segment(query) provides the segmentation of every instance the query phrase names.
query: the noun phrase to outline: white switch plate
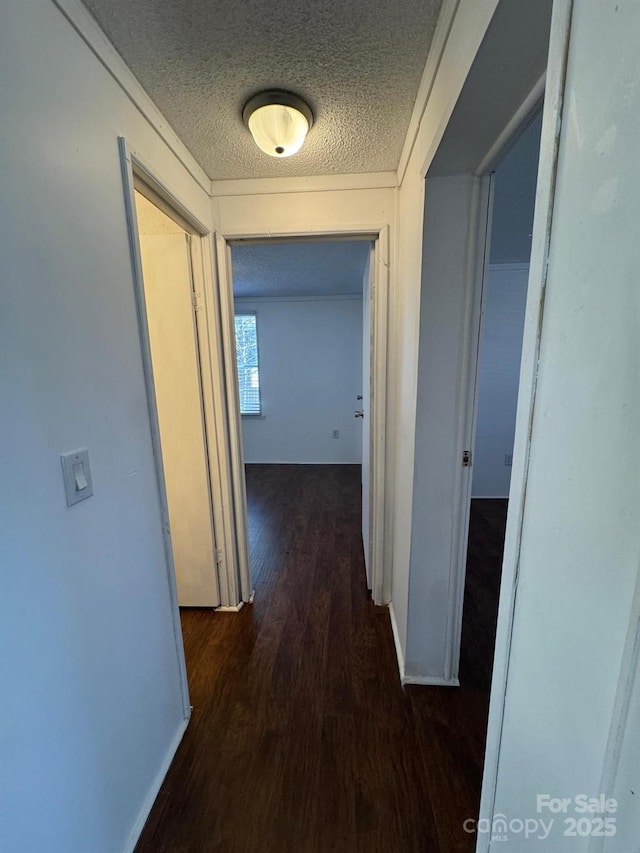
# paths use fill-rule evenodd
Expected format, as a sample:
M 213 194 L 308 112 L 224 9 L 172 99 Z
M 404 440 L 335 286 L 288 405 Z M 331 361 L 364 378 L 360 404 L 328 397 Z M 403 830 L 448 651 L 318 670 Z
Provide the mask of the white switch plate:
M 93 495 L 93 490 L 88 451 L 85 447 L 62 454 L 61 459 L 67 504 L 67 506 L 71 506 Z

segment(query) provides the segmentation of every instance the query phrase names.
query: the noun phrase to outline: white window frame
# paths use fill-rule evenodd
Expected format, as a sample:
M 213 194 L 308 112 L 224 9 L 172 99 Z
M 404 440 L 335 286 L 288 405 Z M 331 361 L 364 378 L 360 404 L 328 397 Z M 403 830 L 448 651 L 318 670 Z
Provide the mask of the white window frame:
M 258 326 L 258 316 L 255 310 L 240 308 L 234 310 L 234 331 L 235 329 L 235 317 L 248 316 L 254 317 L 255 321 L 255 328 L 257 355 L 257 362 L 256 367 L 258 371 L 259 383 L 258 396 L 259 408 L 259 412 L 250 412 L 246 413 L 240 410 L 241 419 L 264 419 L 263 403 L 262 398 L 262 380 L 259 335 Z M 237 351 L 236 352 L 236 369 L 238 368 Z

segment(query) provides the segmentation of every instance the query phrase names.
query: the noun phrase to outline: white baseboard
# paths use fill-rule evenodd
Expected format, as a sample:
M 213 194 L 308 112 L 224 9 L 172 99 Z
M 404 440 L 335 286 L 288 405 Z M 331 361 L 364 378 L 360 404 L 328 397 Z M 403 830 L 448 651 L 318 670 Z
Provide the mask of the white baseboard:
M 430 676 L 425 676 L 405 674 L 402 678 L 403 685 L 443 686 L 450 687 L 458 687 L 460 686 L 458 678 L 446 679 L 444 677 Z
M 148 794 L 128 839 L 125 849 L 125 853 L 133 853 L 146 822 L 157 797 L 164 780 L 189 723 L 189 719 L 185 719 L 181 723 L 171 744 L 166 754 L 162 764 L 151 786 Z
M 398 666 L 401 682 L 404 683 L 405 673 L 404 675 L 405 667 L 404 656 L 400 640 L 399 633 L 394 610 L 392 602 L 388 607 L 390 618 Z
M 238 605 L 219 606 L 215 608 L 216 612 L 239 612 L 242 608 L 245 602 L 240 601 Z
M 405 672 L 405 660 L 401 645 L 397 623 L 392 602 L 388 606 L 400 678 L 402 685 L 414 685 L 437 686 L 460 687 L 458 678 L 446 679 L 444 677 L 413 675 Z

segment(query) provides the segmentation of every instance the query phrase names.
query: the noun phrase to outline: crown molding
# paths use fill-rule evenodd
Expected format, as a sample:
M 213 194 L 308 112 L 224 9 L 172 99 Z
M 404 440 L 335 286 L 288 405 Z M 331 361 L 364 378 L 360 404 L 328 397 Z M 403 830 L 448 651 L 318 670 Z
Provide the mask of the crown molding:
M 368 173 L 314 176 L 253 179 L 221 180 L 211 182 L 211 196 L 218 197 L 270 194 L 276 194 L 349 190 L 397 188 L 397 177 L 395 172 Z

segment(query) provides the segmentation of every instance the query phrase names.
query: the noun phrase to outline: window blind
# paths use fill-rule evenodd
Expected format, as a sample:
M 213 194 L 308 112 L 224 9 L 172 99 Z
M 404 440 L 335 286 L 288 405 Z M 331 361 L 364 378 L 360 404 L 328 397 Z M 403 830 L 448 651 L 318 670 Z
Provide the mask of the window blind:
M 235 314 L 235 330 L 238 378 L 240 402 L 240 410 L 242 415 L 261 415 L 260 386 L 256 315 L 254 313 Z

